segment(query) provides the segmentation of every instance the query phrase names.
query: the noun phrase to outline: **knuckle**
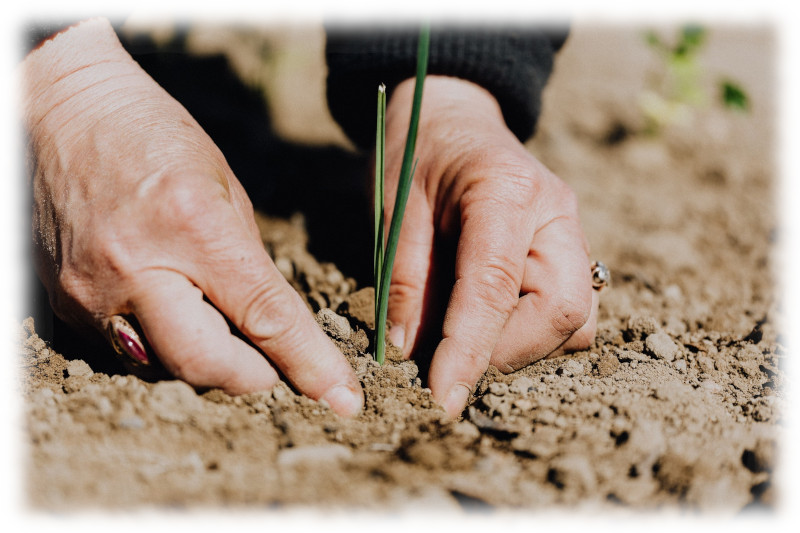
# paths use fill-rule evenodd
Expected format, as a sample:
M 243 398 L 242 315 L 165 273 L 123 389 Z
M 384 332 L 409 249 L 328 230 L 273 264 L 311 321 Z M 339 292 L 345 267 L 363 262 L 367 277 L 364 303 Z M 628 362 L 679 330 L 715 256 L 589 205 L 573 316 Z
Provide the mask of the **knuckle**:
M 591 293 L 585 294 L 583 290 L 582 292 L 565 293 L 558 297 L 551 309 L 551 324 L 553 328 L 560 337 L 567 337 L 581 329 L 588 320 L 591 312 Z
M 524 207 L 529 207 L 533 202 L 542 192 L 542 182 L 529 170 L 508 175 L 506 188 L 500 190 L 510 199 L 519 203 Z
M 583 350 L 591 347 L 594 341 L 596 333 L 596 326 L 587 327 L 587 325 L 585 325 L 574 333 L 570 339 L 569 345 L 567 351 L 571 352 Z
M 473 335 L 459 338 L 451 337 L 447 338 L 448 341 L 459 355 L 459 364 L 461 368 L 468 369 L 475 375 L 479 375 L 486 371 L 491 361 L 491 347 L 481 347 L 486 343 L 478 336 L 481 335 L 477 332 Z
M 513 211 L 524 211 L 530 209 L 542 192 L 542 183 L 529 169 L 510 164 L 505 164 L 491 171 L 484 180 L 476 181 L 467 188 L 462 196 L 462 203 L 466 206 L 479 205 L 498 213 Z
M 389 300 L 394 303 L 400 303 L 419 300 L 424 289 L 422 282 L 415 281 L 402 277 L 392 278 L 389 288 Z
M 242 307 L 242 310 L 236 320 L 237 327 L 255 343 L 261 345 L 282 341 L 292 338 L 300 319 L 298 305 L 287 297 L 278 283 L 265 281 L 260 284 L 252 290 L 249 298 Z
M 511 313 L 519 297 L 519 290 L 521 282 L 521 276 L 511 259 L 500 255 L 496 255 L 486 261 L 486 262 L 475 274 L 472 278 L 474 282 L 478 298 L 501 316 L 506 317 Z
M 208 188 L 198 187 L 196 180 L 189 176 L 177 175 L 169 178 L 163 185 L 162 206 L 164 213 L 164 220 L 169 220 L 176 230 L 192 232 L 203 231 L 208 227 L 208 214 L 215 196 L 209 193 Z

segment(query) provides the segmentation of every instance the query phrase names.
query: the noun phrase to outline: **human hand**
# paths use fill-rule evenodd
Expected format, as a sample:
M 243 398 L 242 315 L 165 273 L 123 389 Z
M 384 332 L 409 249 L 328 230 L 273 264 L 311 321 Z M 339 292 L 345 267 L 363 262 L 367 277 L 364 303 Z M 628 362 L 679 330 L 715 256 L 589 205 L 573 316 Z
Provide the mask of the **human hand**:
M 441 337 L 430 364 L 429 385 L 436 399 L 454 419 L 463 409 L 473 388 L 490 363 L 507 373 L 547 356 L 588 348 L 595 336 L 598 299 L 592 285 L 588 245 L 580 225 L 574 192 L 530 154 L 506 126 L 499 105 L 489 92 L 470 82 L 445 76 L 426 77 L 416 151 L 419 160 L 406 207 L 391 282 L 388 317 L 392 325 L 388 338 L 409 357 L 423 336 L 422 323 L 430 325 L 438 310 L 445 308 Z M 402 154 L 409 121 L 414 82 L 413 78 L 396 87 L 387 106 L 386 218 L 391 217 Z
M 33 166 L 34 236 L 38 249 L 37 270 L 49 293 L 55 312 L 65 321 L 106 331 L 112 315 L 135 315 L 152 349 L 169 372 L 193 385 L 220 388 L 232 394 L 268 389 L 279 380 L 278 369 L 302 392 L 315 399 L 325 399 L 338 414 L 353 415 L 363 406 L 363 392 L 350 365 L 317 325 L 300 298 L 275 267 L 261 242 L 249 199 L 216 146 L 184 108 L 155 83 L 122 48 L 108 21 L 93 18 L 63 32 L 30 54 L 22 64 L 24 116 Z M 232 333 L 225 317 L 256 346 L 258 350 Z

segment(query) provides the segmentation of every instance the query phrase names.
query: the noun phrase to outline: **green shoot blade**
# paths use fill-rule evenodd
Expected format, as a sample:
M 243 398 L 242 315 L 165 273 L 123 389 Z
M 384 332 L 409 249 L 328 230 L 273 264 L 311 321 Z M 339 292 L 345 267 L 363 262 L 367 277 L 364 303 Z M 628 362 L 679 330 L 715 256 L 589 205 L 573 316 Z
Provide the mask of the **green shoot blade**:
M 375 316 L 378 312 L 378 302 L 377 295 L 379 294 L 385 247 L 384 234 L 384 187 L 385 165 L 385 121 L 386 99 L 386 86 L 382 83 L 378 89 L 376 141 L 375 181 L 374 186 L 374 261 L 373 270 L 376 295 L 375 302 Z
M 428 24 L 424 24 L 420 31 L 418 46 L 416 76 L 411 115 L 394 208 L 387 241 L 381 274 L 380 287 L 380 293 L 376 292 L 378 307 L 376 315 L 376 360 L 382 365 L 385 358 L 385 327 L 388 308 L 388 294 L 395 255 L 404 213 L 416 164 L 412 168 L 422 99 L 423 87 L 427 69 L 430 41 L 430 29 Z

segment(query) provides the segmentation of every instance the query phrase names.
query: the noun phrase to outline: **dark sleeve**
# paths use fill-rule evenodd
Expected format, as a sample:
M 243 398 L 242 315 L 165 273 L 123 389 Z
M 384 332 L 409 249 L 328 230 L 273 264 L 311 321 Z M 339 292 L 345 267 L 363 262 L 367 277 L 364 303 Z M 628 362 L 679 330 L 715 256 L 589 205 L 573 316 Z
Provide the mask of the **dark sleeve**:
M 24 55 L 26 55 L 41 45 L 41 44 L 67 29 L 79 21 L 74 20 L 69 21 L 49 22 L 34 24 L 27 27 L 24 34 L 23 51 Z
M 533 135 L 541 106 L 541 93 L 552 70 L 554 55 L 562 46 L 567 36 L 567 28 L 534 28 L 522 27 L 502 28 L 442 27 L 433 26 L 431 30 L 431 42 L 428 73 L 459 77 L 480 85 L 492 93 L 498 101 L 508 128 L 523 142 Z M 374 142 L 375 106 L 377 86 L 386 83 L 389 98 L 394 87 L 415 74 L 418 28 L 396 26 L 383 28 L 350 28 L 327 26 L 326 55 L 328 68 L 327 87 L 328 104 L 332 115 L 352 141 L 361 148 L 370 148 Z

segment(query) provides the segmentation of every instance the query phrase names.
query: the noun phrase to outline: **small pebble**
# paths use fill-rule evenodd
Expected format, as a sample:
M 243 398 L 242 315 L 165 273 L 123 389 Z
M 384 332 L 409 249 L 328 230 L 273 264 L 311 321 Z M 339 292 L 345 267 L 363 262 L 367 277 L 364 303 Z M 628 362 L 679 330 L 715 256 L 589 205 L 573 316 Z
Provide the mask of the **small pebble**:
M 702 371 L 707 373 L 711 372 L 715 369 L 715 365 L 713 359 L 707 356 L 701 355 L 696 357 L 696 359 Z
M 558 456 L 550 462 L 550 470 L 548 474 L 548 479 L 560 489 L 571 490 L 583 493 L 590 494 L 594 492 L 597 486 L 597 480 L 594 465 L 591 464 L 588 458 L 582 455 L 573 454 Z
M 516 379 L 510 384 L 509 391 L 515 394 L 525 394 L 533 389 L 535 385 L 534 381 L 530 377 L 522 376 Z
M 344 280 L 344 276 L 340 271 L 336 269 L 332 269 L 326 274 L 325 278 L 326 282 L 333 286 L 340 285 Z
M 657 332 L 647 336 L 645 343 L 648 350 L 649 350 L 659 359 L 665 360 L 669 362 L 674 361 L 679 350 L 679 348 L 668 334 L 661 332 Z
M 100 396 L 95 400 L 95 404 L 98 410 L 102 416 L 107 416 L 111 414 L 114 410 L 113 406 L 111 402 L 108 398 L 104 396 Z
M 555 412 L 551 410 L 547 409 L 540 412 L 536 414 L 536 421 L 545 424 L 552 425 L 555 423 L 557 416 Z
M 649 356 L 645 354 L 631 350 L 622 349 L 616 352 L 616 356 L 620 362 L 625 362 L 638 361 L 645 362 L 650 360 Z
M 369 447 L 369 451 L 384 452 L 394 452 L 397 447 L 390 443 L 372 443 Z
M 455 434 L 463 438 L 471 440 L 477 440 L 480 436 L 480 430 L 472 423 L 468 421 L 464 420 L 454 425 L 452 429 L 453 434 Z
M 94 373 L 90 367 L 84 360 L 76 359 L 68 362 L 66 370 L 68 375 L 70 376 L 91 377 Z
M 627 329 L 632 339 L 643 338 L 652 334 L 659 330 L 659 324 L 655 318 L 648 316 L 633 316 L 628 319 Z
M 329 308 L 321 308 L 317 314 L 317 321 L 325 331 L 334 337 L 340 340 L 348 340 L 352 332 L 349 322 L 345 317 L 339 315 Z
M 669 303 L 678 304 L 682 302 L 683 298 L 683 293 L 681 289 L 678 285 L 672 284 L 664 289 L 663 293 L 665 298 Z
M 153 386 L 150 395 L 147 400 L 150 410 L 161 419 L 167 422 L 180 423 L 185 423 L 200 409 L 202 401 L 191 386 L 181 380 L 160 381 Z
M 499 396 L 503 396 L 510 390 L 507 384 L 499 382 L 494 382 L 489 385 L 488 389 L 490 393 Z
M 767 438 L 759 438 L 752 449 L 748 451 L 747 462 L 746 466 L 753 472 L 761 472 L 773 470 L 779 457 L 777 446 L 775 440 Z
M 130 415 L 128 416 L 122 417 L 116 422 L 116 426 L 121 429 L 126 429 L 137 430 L 145 428 L 145 423 L 141 417 L 134 415 Z
M 513 402 L 513 406 L 519 409 L 524 412 L 530 411 L 534 406 L 534 402 L 528 399 L 522 398 L 523 399 L 518 399 Z
M 294 275 L 294 266 L 292 262 L 288 257 L 283 256 L 275 259 L 274 263 L 280 273 L 288 280 L 293 279 Z
M 560 368 L 562 375 L 570 377 L 583 375 L 584 371 L 584 368 L 582 364 L 576 360 L 570 359 L 563 364 Z
M 701 388 L 710 392 L 714 393 L 718 393 L 723 391 L 723 387 L 717 383 L 711 380 L 707 380 L 701 383 Z
M 612 421 L 610 430 L 613 434 L 617 435 L 621 434 L 625 431 L 629 430 L 630 424 L 626 418 L 622 416 L 616 416 Z
M 481 403 L 491 412 L 499 411 L 501 404 L 505 401 L 501 397 L 491 394 L 485 394 L 481 399 Z

